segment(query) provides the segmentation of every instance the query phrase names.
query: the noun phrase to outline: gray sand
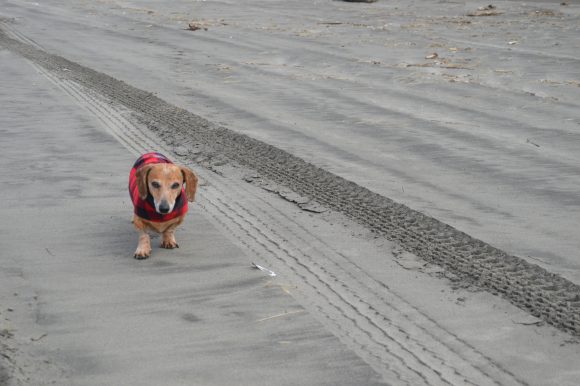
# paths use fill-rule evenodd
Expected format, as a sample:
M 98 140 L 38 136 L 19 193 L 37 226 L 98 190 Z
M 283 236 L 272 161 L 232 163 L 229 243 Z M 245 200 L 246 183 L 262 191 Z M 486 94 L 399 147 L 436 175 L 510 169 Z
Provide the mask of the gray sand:
M 521 311 L 498 297 L 466 288 L 458 278 L 360 226 L 335 211 L 315 215 L 285 200 L 303 203 L 308 199 L 254 176 L 217 153 L 208 158 L 207 150 L 147 121 L 120 98 L 109 100 L 74 75 L 76 69 L 33 66 L 0 46 L 3 108 L 0 117 L 5 188 L 1 242 L 5 245 L 0 273 L 0 380 L 8 372 L 15 383 L 102 384 L 455 384 L 576 384 L 580 352 L 574 338 Z M 23 3 L 4 0 L 0 12 L 10 37 L 112 76 L 224 126 L 276 146 L 351 181 L 416 209 L 579 284 L 576 229 L 578 214 L 578 64 L 577 52 L 578 7 L 553 4 L 497 3 L 498 16 L 468 17 L 481 4 L 379 2 L 371 5 L 336 2 L 246 2 L 243 7 L 223 2 L 174 2 L 169 10 L 160 2 L 64 2 Z M 125 187 L 128 170 L 137 153 L 157 149 L 197 169 L 204 182 L 198 204 L 177 237 L 182 248 L 173 252 L 155 249 L 153 259 L 138 264 L 130 257 L 136 242 L 129 220 L 131 211 Z M 278 272 L 276 279 L 250 268 L 253 260 Z M 204 130 L 217 128 L 201 119 L 193 123 Z M 204 27 L 196 31 L 184 30 L 191 20 Z

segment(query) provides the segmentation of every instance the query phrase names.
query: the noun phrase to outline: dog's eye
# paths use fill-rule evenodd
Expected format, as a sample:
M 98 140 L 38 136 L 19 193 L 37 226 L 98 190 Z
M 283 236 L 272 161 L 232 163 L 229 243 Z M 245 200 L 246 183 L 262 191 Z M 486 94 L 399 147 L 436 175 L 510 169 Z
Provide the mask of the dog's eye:
M 177 183 L 172 184 L 171 188 L 174 189 L 178 189 L 180 186 L 180 184 L 176 182 Z
M 157 182 L 155 181 L 151 183 L 152 187 L 156 189 L 158 189 L 162 186 Z

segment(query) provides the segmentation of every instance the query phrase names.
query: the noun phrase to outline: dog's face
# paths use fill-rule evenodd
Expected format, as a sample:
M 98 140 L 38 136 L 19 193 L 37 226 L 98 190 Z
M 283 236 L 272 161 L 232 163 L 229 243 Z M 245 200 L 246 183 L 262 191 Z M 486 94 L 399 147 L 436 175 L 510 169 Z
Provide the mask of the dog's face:
M 188 201 L 194 201 L 197 185 L 197 178 L 193 172 L 188 168 L 166 163 L 145 165 L 138 170 L 136 174 L 138 189 L 141 199 L 145 200 L 149 192 L 152 196 L 154 201 L 156 211 L 161 214 L 167 214 L 173 210 L 177 198 L 181 193 L 184 184 Z

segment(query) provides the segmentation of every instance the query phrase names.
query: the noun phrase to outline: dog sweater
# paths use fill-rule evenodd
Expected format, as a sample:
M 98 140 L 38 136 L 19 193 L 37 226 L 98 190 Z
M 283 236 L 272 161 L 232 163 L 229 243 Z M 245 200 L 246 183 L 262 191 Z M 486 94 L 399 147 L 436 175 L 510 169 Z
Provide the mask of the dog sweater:
M 186 214 L 188 210 L 188 204 L 184 187 L 176 200 L 172 211 L 166 214 L 161 214 L 156 211 L 153 196 L 148 192 L 147 198 L 144 201 L 139 195 L 136 174 L 137 170 L 141 167 L 148 164 L 167 163 L 173 164 L 169 159 L 160 153 L 153 152 L 145 154 L 138 158 L 130 172 L 129 183 L 129 193 L 134 206 L 134 214 L 148 221 L 159 222 L 164 222 Z

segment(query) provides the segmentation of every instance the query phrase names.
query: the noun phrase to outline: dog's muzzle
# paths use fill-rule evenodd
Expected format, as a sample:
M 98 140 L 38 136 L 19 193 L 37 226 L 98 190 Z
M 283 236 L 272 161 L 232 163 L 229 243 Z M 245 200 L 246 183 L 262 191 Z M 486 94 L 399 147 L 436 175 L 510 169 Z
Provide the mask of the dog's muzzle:
M 166 214 L 170 212 L 171 211 L 171 207 L 167 201 L 166 200 L 162 200 L 159 204 L 157 209 L 159 213 L 164 214 Z

